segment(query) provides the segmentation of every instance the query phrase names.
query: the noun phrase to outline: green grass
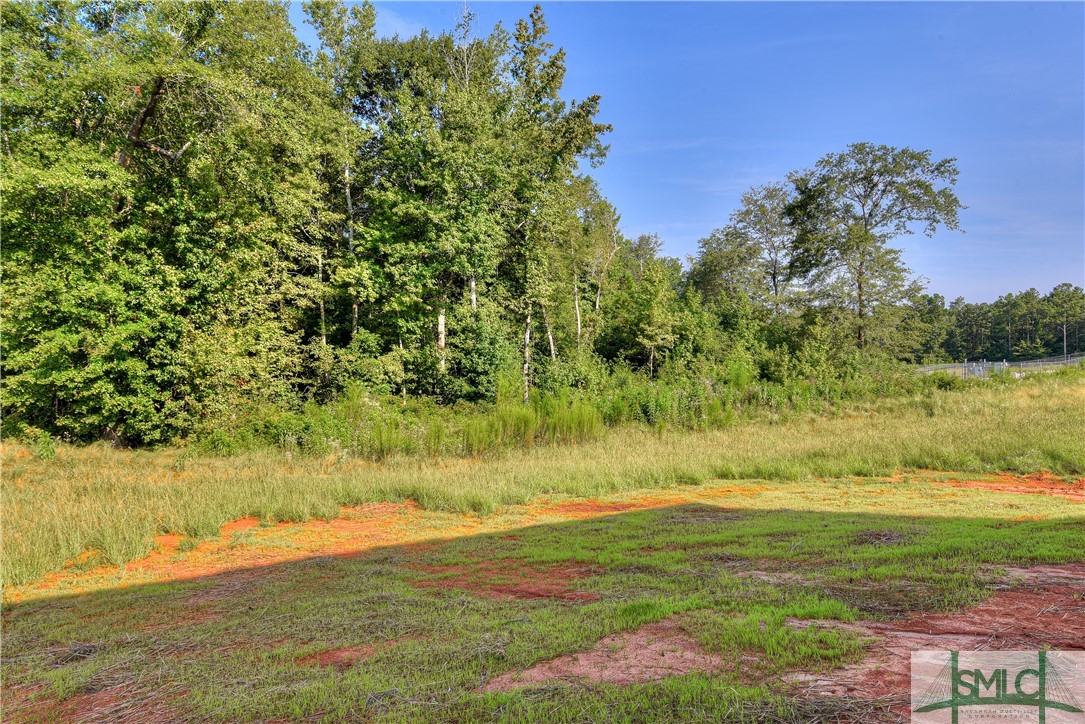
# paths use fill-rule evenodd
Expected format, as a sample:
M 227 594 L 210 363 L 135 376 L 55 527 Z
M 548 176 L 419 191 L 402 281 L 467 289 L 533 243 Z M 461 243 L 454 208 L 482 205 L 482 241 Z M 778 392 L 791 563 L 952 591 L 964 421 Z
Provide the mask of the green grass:
M 701 483 L 712 478 L 786 480 L 894 474 L 898 470 L 935 469 L 969 472 L 1048 470 L 1067 477 L 1085 475 L 1085 377 L 1079 372 L 973 389 L 940 392 L 860 406 L 853 405 L 832 416 L 802 416 L 779 422 L 760 421 L 715 431 L 662 433 L 633 429 L 616 429 L 597 442 L 578 445 L 553 445 L 470 459 L 439 459 L 391 456 L 379 464 L 335 453 L 318 457 L 292 456 L 288 451 L 268 450 L 229 457 L 204 457 L 187 450 L 114 450 L 102 444 L 83 448 L 59 445 L 50 459 L 18 445 L 4 446 L 2 574 L 5 585 L 32 582 L 92 548 L 104 560 L 118 565 L 146 555 L 158 533 L 172 532 L 198 538 L 214 535 L 225 522 L 251 515 L 270 520 L 295 521 L 336 516 L 343 505 L 412 499 L 429 509 L 486 513 L 548 493 L 594 496 L 611 492 Z M 518 429 L 511 420 L 505 430 Z
M 870 702 L 796 699 L 781 681 L 788 670 L 827 671 L 861 657 L 867 642 L 852 632 L 788 626 L 789 619 L 878 619 L 914 610 L 951 609 L 984 599 L 1003 566 L 1082 561 L 1085 535 L 1079 504 L 1056 498 L 941 489 L 920 481 L 896 483 L 887 493 L 885 481 L 765 483 L 756 491 L 728 497 L 722 489 L 704 494 L 730 507 L 695 503 L 453 539 L 434 546 L 390 545 L 357 558 L 319 557 L 272 566 L 258 575 L 227 573 L 192 582 L 147 585 L 10 605 L 4 613 L 4 686 L 41 686 L 41 706 L 123 686 L 135 707 L 156 707 L 163 697 L 194 720 L 236 721 L 374 719 L 384 721 L 509 721 L 696 720 L 806 721 L 820 717 L 871 720 Z M 591 646 L 602 638 L 678 614 L 704 649 L 745 663 L 735 671 L 688 675 L 632 686 L 554 684 L 512 693 L 478 694 L 477 689 L 495 676 Z M 496 600 L 453 588 L 418 587 L 418 581 L 442 577 L 421 567 L 479 565 L 478 582 L 505 582 L 485 565 L 498 560 L 509 573 L 579 564 L 592 572 L 574 585 L 599 598 L 575 603 L 551 598 Z M 301 665 L 300 659 L 324 650 L 383 643 L 372 656 L 343 671 Z M 934 494 L 946 494 L 935 516 L 929 509 Z M 1022 513 L 1046 519 L 1015 521 Z M 751 576 L 754 569 L 779 576 Z

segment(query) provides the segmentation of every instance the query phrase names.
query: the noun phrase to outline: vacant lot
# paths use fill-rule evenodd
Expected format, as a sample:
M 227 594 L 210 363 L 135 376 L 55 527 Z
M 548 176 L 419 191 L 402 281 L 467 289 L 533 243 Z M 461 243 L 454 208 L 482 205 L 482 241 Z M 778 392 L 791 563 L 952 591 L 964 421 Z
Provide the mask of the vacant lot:
M 804 419 L 700 435 L 619 434 L 593 446 L 537 450 L 484 461 L 398 461 L 385 466 L 266 457 L 185 461 L 176 452 L 134 453 L 62 448 L 51 463 L 18 448 L 6 449 L 4 544 L 15 553 L 5 591 L 3 669 L 5 720 L 278 720 L 372 718 L 394 720 L 538 719 L 567 721 L 724 718 L 785 721 L 898 719 L 906 714 L 908 652 L 918 648 L 1081 648 L 1085 639 L 1085 512 L 1080 381 L 1067 378 L 903 403 L 829 419 Z M 17 545 L 65 527 L 51 515 L 66 515 L 76 553 L 36 559 Z M 147 542 L 115 552 L 76 539 L 82 528 Z

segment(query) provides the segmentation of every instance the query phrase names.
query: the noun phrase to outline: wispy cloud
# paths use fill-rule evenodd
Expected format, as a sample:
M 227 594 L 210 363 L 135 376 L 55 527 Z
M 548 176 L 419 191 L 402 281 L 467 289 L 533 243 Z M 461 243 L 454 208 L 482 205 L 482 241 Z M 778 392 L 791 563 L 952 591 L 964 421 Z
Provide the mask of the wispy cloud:
M 377 9 L 375 31 L 378 36 L 389 38 L 397 36 L 401 38 L 409 38 L 417 35 L 426 27 L 421 23 L 410 19 L 388 8 L 386 4 L 381 4 Z
M 718 140 L 714 137 L 702 137 L 700 138 L 676 139 L 649 139 L 616 145 L 612 150 L 612 155 L 631 155 L 661 153 L 671 153 L 702 148 L 712 145 Z

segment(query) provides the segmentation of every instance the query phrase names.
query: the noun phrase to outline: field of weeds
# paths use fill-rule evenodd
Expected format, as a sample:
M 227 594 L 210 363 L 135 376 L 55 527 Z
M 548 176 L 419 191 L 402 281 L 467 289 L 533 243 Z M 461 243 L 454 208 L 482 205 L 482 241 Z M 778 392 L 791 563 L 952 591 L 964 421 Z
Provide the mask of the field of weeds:
M 3 716 L 6 721 L 525 720 L 567 721 L 634 720 L 889 721 L 907 718 L 908 656 L 915 648 L 1082 649 L 1085 638 L 1085 459 L 1080 378 L 1055 377 L 994 389 L 900 401 L 835 417 L 694 434 L 613 433 L 593 445 L 539 449 L 482 460 L 393 460 L 379 466 L 329 458 L 292 460 L 269 453 L 235 458 L 185 458 L 179 451 L 139 452 L 61 447 L 49 462 L 20 447 L 5 447 L 4 508 Z

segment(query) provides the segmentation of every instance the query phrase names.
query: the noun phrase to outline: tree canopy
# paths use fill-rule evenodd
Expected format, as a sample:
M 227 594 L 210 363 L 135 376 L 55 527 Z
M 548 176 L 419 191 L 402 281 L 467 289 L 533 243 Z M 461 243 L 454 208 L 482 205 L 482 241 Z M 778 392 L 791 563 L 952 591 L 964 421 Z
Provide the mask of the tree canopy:
M 984 305 L 926 295 L 891 243 L 904 233 L 958 227 L 955 162 L 924 151 L 856 143 L 787 178 L 750 189 L 725 225 L 705 237 L 688 265 L 665 255 L 658 236 L 625 237 L 616 210 L 589 174 L 606 157 L 609 126 L 598 121 L 603 99 L 566 97 L 567 54 L 549 43 L 546 19 L 538 6 L 514 27 L 478 35 L 470 13 L 450 32 L 395 40 L 376 36 L 373 6 L 314 0 L 303 6 L 320 44 L 312 49 L 299 44 L 282 3 L 42 2 L 0 4 L 2 83 L 3 375 L 4 425 L 44 429 L 72 440 L 159 444 L 198 434 L 261 405 L 289 408 L 334 399 L 352 384 L 386 395 L 425 397 L 443 405 L 493 402 L 512 378 L 525 400 L 540 389 L 591 393 L 603 375 L 637 375 L 653 384 L 662 380 L 811 380 L 876 354 L 905 361 L 1061 354 L 1081 350 L 1082 290 L 1067 283 L 1044 295 L 1034 289 Z

